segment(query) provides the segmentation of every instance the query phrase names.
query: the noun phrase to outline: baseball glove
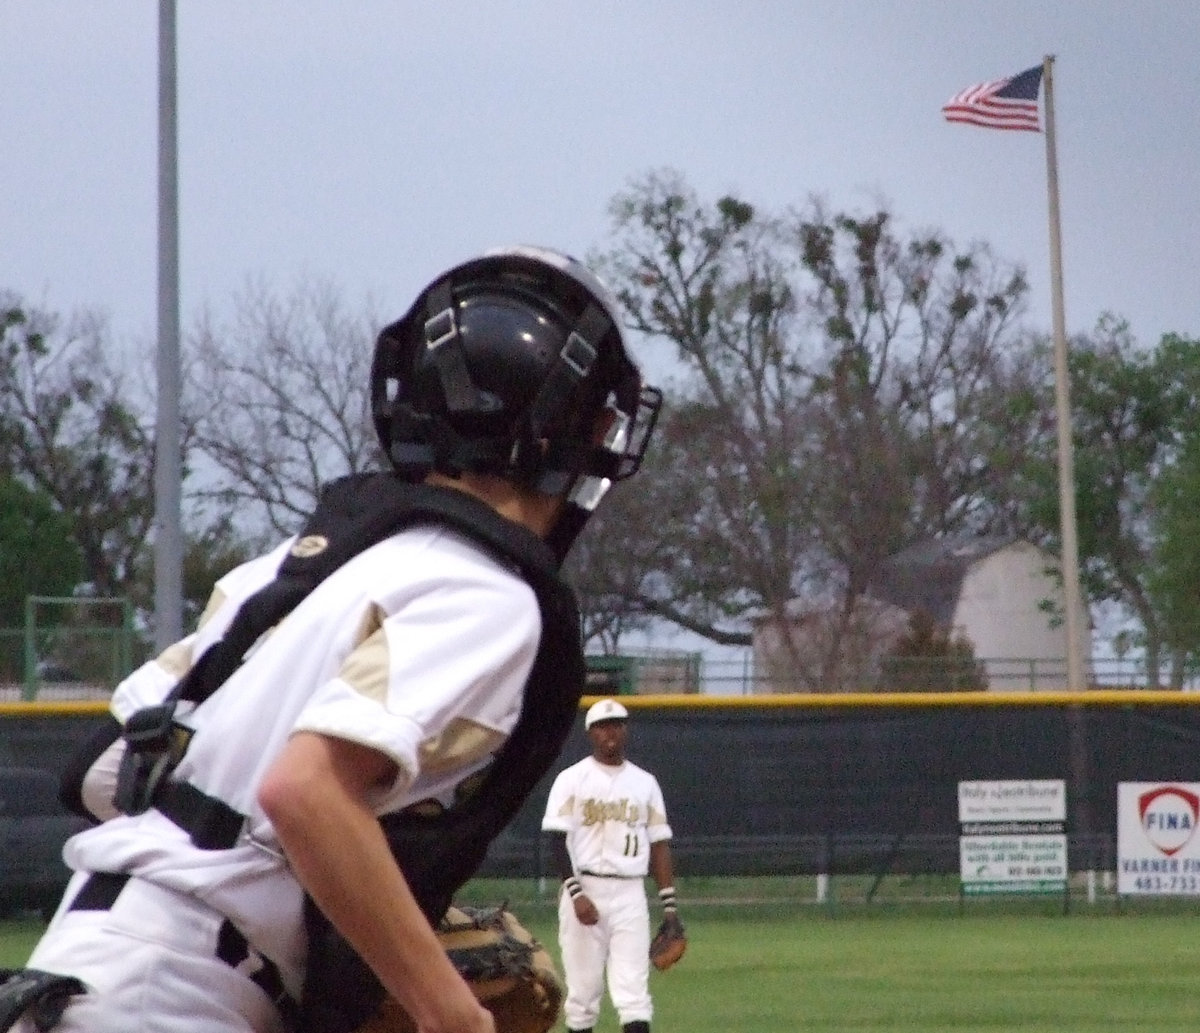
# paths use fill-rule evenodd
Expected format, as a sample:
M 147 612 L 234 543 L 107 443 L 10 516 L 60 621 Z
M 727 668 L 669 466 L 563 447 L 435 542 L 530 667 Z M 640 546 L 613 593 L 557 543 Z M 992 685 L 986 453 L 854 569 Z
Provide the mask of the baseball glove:
M 658 970 L 664 971 L 670 968 L 682 958 L 687 948 L 687 941 L 682 923 L 674 912 L 669 912 L 664 917 L 651 943 L 649 953 L 651 961 Z
M 504 906 L 484 907 L 451 907 L 437 927 L 438 937 L 451 960 L 482 1004 L 492 1012 L 498 1033 L 547 1033 L 557 1021 L 565 991 L 548 952 Z M 397 1001 L 389 996 L 356 1033 L 415 1033 L 415 1023 Z

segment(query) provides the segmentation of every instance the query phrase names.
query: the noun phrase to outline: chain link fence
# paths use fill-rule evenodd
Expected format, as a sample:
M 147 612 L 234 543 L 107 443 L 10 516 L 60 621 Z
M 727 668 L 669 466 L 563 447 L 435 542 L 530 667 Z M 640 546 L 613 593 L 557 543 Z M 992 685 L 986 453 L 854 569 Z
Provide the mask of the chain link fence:
M 0 629 L 0 702 L 31 701 L 62 701 L 106 699 L 120 680 L 146 658 L 149 646 L 134 630 L 132 610 L 127 601 L 120 599 L 32 597 L 27 602 L 25 627 Z

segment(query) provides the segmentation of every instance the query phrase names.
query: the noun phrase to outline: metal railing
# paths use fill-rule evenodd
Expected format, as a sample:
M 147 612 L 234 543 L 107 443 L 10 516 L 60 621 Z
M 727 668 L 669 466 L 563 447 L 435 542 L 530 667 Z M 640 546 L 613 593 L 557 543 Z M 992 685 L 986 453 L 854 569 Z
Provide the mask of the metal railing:
M 32 635 L 28 629 L 0 629 L 0 702 L 104 699 L 136 664 L 141 662 L 144 645 L 125 627 L 83 627 L 38 627 Z
M 620 693 L 656 694 L 681 692 L 732 696 L 829 691 L 841 692 L 908 691 L 938 691 L 951 687 L 972 688 L 977 685 L 949 685 L 965 677 L 960 659 L 950 658 L 952 669 L 938 670 L 936 660 L 927 658 L 889 659 L 890 685 L 881 683 L 814 688 L 809 680 L 798 677 L 790 679 L 785 672 L 759 670 L 749 649 L 738 655 L 713 657 L 691 652 L 649 651 L 630 656 L 589 657 L 589 694 Z M 1067 688 L 1067 658 L 1012 657 L 982 658 L 972 661 L 989 691 L 1052 691 Z M 1153 679 L 1142 660 L 1130 658 L 1101 658 L 1092 660 L 1087 667 L 1088 688 L 1162 689 L 1170 687 L 1161 679 Z M 1200 681 L 1192 680 L 1180 687 L 1182 691 L 1200 690 Z

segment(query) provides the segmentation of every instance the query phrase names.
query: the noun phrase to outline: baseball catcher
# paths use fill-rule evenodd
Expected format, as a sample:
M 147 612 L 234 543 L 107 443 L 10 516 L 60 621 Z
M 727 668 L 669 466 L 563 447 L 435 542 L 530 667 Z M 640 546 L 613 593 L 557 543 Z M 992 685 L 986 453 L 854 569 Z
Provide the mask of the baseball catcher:
M 22 1033 L 126 1033 L 132 1027 L 188 1033 L 348 1033 L 400 1010 L 421 1033 L 546 1030 L 556 1016 L 559 993 L 515 921 L 499 913 L 450 912 L 451 901 L 558 756 L 579 708 L 585 675 L 575 595 L 559 572 L 568 549 L 609 487 L 638 471 L 662 400 L 629 357 L 612 296 L 584 266 L 557 252 L 517 246 L 472 259 L 437 276 L 377 339 L 370 376 L 372 416 L 390 470 L 348 476 L 327 484 L 301 532 L 220 578 L 197 629 L 117 685 L 105 724 L 72 758 L 61 789 L 65 804 L 96 821 L 63 849 L 73 874 L 62 903 L 22 970 L 0 981 L 0 1012 Z M 468 950 L 455 937 L 486 941 Z

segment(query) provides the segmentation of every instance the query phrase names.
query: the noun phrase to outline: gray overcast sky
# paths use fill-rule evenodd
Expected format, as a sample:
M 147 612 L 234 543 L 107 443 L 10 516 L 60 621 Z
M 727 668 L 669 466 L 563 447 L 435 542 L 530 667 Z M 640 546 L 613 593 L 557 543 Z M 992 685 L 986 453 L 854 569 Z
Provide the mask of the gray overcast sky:
M 303 275 L 331 279 L 353 303 L 368 296 L 396 315 L 432 274 L 491 245 L 514 242 L 546 243 L 580 254 L 604 242 L 610 197 L 647 171 L 672 166 L 710 201 L 726 191 L 776 212 L 818 193 L 838 208 L 863 209 L 883 199 L 907 228 L 939 227 L 960 244 L 979 238 L 1030 270 L 1032 324 L 1050 330 L 1044 137 L 950 125 L 939 114 L 945 100 L 970 83 L 1017 73 L 1054 53 L 1068 331 L 1088 330 L 1104 309 L 1124 315 L 1147 344 L 1167 330 L 1200 336 L 1196 209 L 1200 195 L 1200 4 L 1192 0 L 741 0 L 655 0 L 651 2 L 326 0 L 178 0 L 182 321 L 185 330 L 205 304 L 221 310 L 251 275 L 288 289 Z M 0 0 L 0 285 L 54 310 L 106 309 L 118 338 L 155 339 L 157 3 L 152 0 Z

